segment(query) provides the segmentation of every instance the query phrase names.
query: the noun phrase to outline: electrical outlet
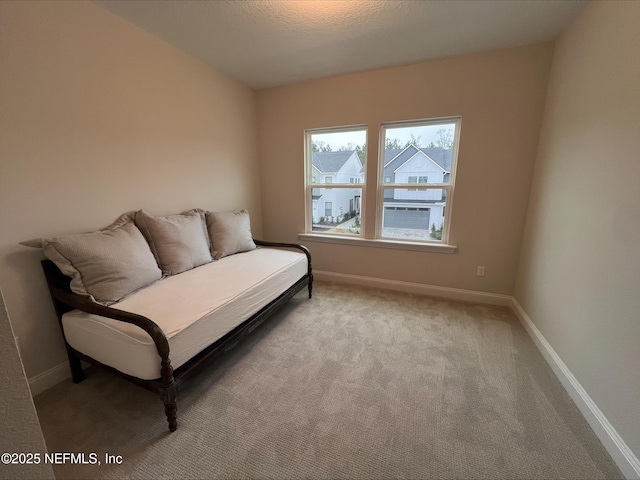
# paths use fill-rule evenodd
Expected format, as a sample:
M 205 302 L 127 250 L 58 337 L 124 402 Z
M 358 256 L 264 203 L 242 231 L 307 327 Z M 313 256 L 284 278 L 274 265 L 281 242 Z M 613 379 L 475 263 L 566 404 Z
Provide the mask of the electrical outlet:
M 485 276 L 485 266 L 477 266 L 477 270 L 476 274 L 481 277 Z

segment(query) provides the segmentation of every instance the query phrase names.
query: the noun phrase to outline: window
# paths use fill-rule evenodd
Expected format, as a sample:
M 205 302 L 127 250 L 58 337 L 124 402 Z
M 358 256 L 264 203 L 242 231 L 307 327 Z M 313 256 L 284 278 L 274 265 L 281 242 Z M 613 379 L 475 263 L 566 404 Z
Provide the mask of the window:
M 305 136 L 306 232 L 325 234 L 325 241 L 343 243 L 349 240 L 334 238 L 341 236 L 359 237 L 364 244 L 394 248 L 429 249 L 452 252 L 456 248 L 448 244 L 449 230 L 461 120 L 457 117 L 439 119 L 386 123 L 380 126 L 378 159 L 368 159 L 369 167 L 377 168 L 376 191 L 366 194 L 366 156 L 367 128 L 363 126 L 307 130 Z M 363 224 L 364 209 L 375 209 L 375 213 L 366 217 L 375 224 Z M 407 246 L 407 242 L 442 245 Z
M 444 208 L 451 200 L 454 186 L 453 181 L 455 170 L 460 118 L 447 119 L 383 124 L 381 132 L 381 152 L 379 165 L 380 171 L 380 178 L 384 180 L 384 187 L 380 186 L 377 199 L 379 215 L 378 238 L 430 242 L 447 242 L 450 210 Z
M 361 236 L 361 211 L 363 203 L 365 174 L 366 130 L 363 126 L 332 129 L 310 130 L 305 132 L 306 148 L 306 231 L 331 235 Z M 314 179 L 321 179 L 321 183 L 317 183 Z
M 428 183 L 428 177 L 424 176 L 409 176 L 409 180 L 408 183 Z M 408 190 L 412 190 L 414 191 L 418 189 L 413 188 L 412 189 L 408 189 Z M 390 183 L 388 182 L 384 181 L 386 182 L 384 183 Z M 389 177 L 384 177 L 387 178 Z

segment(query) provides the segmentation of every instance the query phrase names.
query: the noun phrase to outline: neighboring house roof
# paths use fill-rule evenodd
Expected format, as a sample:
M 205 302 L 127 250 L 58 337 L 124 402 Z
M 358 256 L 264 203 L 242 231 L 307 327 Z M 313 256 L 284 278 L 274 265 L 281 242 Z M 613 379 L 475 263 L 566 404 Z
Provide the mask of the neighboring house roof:
M 385 165 L 384 170 L 385 176 L 392 176 L 397 168 L 398 168 L 418 153 L 419 151 L 425 154 L 446 172 L 450 172 L 451 166 L 451 150 L 440 148 L 442 147 L 433 147 L 419 148 L 413 145 L 410 145 L 403 149 L 391 149 L 385 150 Z
M 435 147 L 419 148 L 413 145 L 410 145 L 402 149 L 391 149 L 385 150 L 385 176 L 392 176 L 397 168 L 405 163 L 419 152 L 424 153 L 447 173 L 451 170 L 451 150 Z M 313 152 L 312 160 L 312 164 L 321 174 L 330 174 L 337 173 L 345 164 L 350 157 L 354 154 L 355 150 L 347 151 L 325 152 Z M 364 174 L 364 165 L 359 172 Z
M 419 149 L 433 160 L 447 172 L 451 171 L 452 149 L 445 149 L 441 147 L 428 147 Z
M 339 171 L 356 150 L 351 150 L 349 151 L 323 152 L 313 152 L 312 157 L 312 163 L 314 167 L 322 173 L 327 174 L 335 173 Z

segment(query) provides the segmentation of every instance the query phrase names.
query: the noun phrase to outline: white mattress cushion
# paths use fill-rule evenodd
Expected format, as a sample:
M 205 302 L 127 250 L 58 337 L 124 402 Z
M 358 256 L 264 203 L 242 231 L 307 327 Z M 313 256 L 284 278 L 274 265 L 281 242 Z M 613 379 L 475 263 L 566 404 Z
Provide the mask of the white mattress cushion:
M 223 336 L 281 294 L 307 273 L 307 260 L 304 254 L 296 251 L 268 248 L 259 248 L 248 252 L 232 255 L 174 276 L 163 279 L 125 298 L 111 307 L 145 316 L 152 320 L 165 332 L 170 346 L 170 359 L 175 369 Z M 154 343 L 146 332 L 134 325 L 76 310 L 63 314 L 62 323 L 67 341 L 73 348 L 124 373 L 143 379 L 155 379 L 160 377 L 160 359 Z

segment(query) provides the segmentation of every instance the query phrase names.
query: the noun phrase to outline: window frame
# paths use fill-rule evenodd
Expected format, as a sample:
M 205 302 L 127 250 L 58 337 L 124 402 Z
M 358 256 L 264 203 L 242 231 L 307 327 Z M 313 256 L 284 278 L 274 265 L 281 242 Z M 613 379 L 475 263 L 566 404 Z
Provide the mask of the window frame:
M 304 129 L 305 206 L 305 231 L 298 235 L 300 240 L 326 243 L 412 251 L 452 254 L 457 252 L 457 246 L 450 243 L 450 235 L 459 146 L 461 136 L 462 116 L 442 117 L 403 121 L 386 122 L 378 124 L 378 154 L 376 160 L 367 154 L 375 152 L 375 143 L 369 142 L 369 126 L 364 124 L 336 127 Z M 452 161 L 447 182 L 442 184 L 420 184 L 419 178 L 417 184 L 405 184 L 385 183 L 384 170 L 384 153 L 386 129 L 391 128 L 430 125 L 442 125 L 455 123 L 455 129 L 452 147 Z M 441 240 L 433 239 L 407 239 L 382 236 L 384 204 L 384 188 L 414 188 L 422 190 L 435 189 L 443 189 L 446 193 L 446 199 L 443 208 L 444 225 Z M 315 133 L 326 133 L 352 131 L 364 130 L 366 147 L 363 167 L 364 171 L 363 184 L 323 184 L 311 183 L 311 173 L 314 169 L 312 163 L 311 135 Z M 360 189 L 360 234 L 353 234 L 313 231 L 313 202 L 312 191 L 316 188 L 355 188 Z M 376 168 L 377 172 L 375 180 L 369 176 Z M 367 194 L 367 184 L 369 184 L 369 193 Z M 368 216 L 372 217 L 366 222 Z
M 366 148 L 365 151 L 365 158 L 362 167 L 364 171 L 364 180 L 360 183 L 340 183 L 332 182 L 313 183 L 312 144 L 312 136 L 315 134 L 324 134 L 348 132 L 364 131 L 365 137 L 365 145 L 368 145 L 368 126 L 359 124 L 337 127 L 305 129 L 304 135 L 305 203 L 305 235 L 322 236 L 333 238 L 337 237 L 343 239 L 364 239 L 365 226 L 364 224 L 366 199 L 366 186 L 367 171 Z M 358 189 L 361 193 L 359 202 L 360 210 L 360 234 L 353 233 L 323 232 L 313 231 L 313 190 L 317 189 Z M 322 180 L 326 179 L 326 175 L 318 175 Z
M 375 239 L 387 242 L 405 242 L 428 245 L 449 245 L 452 205 L 453 200 L 457 165 L 459 143 L 461 134 L 461 116 L 392 122 L 385 122 L 380 125 L 379 136 L 378 167 L 376 201 L 376 212 Z M 455 124 L 451 156 L 451 166 L 449 172 L 449 180 L 445 183 L 419 183 L 420 176 L 416 175 L 416 183 L 405 183 L 387 182 L 384 174 L 385 162 L 384 154 L 385 150 L 387 129 L 402 127 L 448 125 Z M 384 197 L 385 189 L 405 189 L 412 191 L 443 190 L 446 194 L 446 199 L 443 206 L 444 220 L 441 240 L 433 239 L 426 240 L 416 239 L 403 239 L 383 235 L 384 203 Z

